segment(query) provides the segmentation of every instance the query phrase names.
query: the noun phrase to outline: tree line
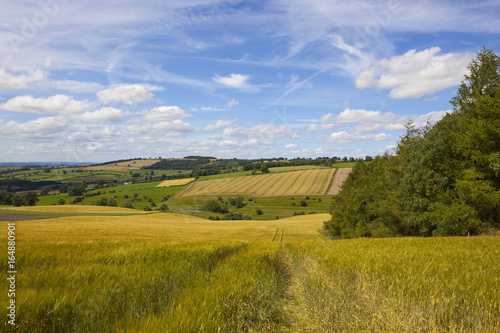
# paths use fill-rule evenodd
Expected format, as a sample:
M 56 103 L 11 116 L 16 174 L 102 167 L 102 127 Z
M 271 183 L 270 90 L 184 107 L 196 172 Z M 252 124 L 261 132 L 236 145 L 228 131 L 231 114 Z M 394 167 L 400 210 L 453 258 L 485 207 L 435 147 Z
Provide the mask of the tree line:
M 325 229 L 336 237 L 344 238 L 363 237 L 476 235 L 491 229 L 500 229 L 500 58 L 492 51 L 483 48 L 468 67 L 470 72 L 464 79 L 451 103 L 454 110 L 433 126 L 429 124 L 418 129 L 413 122 L 406 123 L 407 133 L 401 137 L 394 155 L 377 156 L 371 163 L 358 162 L 344 184 L 340 193 L 333 198 L 331 220 L 325 223 Z

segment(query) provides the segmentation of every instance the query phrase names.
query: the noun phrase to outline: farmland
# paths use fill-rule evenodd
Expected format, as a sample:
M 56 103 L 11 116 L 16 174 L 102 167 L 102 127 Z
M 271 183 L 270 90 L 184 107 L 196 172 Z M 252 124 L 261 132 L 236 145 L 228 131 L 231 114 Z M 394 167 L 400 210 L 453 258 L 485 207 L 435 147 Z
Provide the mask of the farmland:
M 149 166 L 161 160 L 159 159 L 138 159 L 134 160 L 121 161 L 119 162 L 100 165 L 86 167 L 84 170 L 103 171 L 112 171 L 125 172 L 131 170 L 141 169 L 143 167 Z
M 311 170 L 296 171 L 249 176 L 227 178 L 196 182 L 191 184 L 176 194 L 177 197 L 212 195 L 246 195 L 256 197 L 296 195 L 302 195 L 306 194 L 315 195 L 322 195 L 326 193 L 330 186 L 335 169 L 313 169 Z
M 163 187 L 178 186 L 182 186 L 186 185 L 195 180 L 195 178 L 183 178 L 181 179 L 177 179 L 164 181 L 156 186 L 157 187 Z
M 493 332 L 500 325 L 499 286 L 500 266 L 497 259 L 500 255 L 500 239 L 495 237 L 366 239 L 330 241 L 319 232 L 329 214 L 317 214 L 270 221 L 210 221 L 186 215 L 163 213 L 123 216 L 108 216 L 117 208 L 99 207 L 102 216 L 77 216 L 16 222 L 18 270 L 17 279 L 18 332 L 50 331 L 151 332 L 289 332 L 424 331 L 428 332 L 459 331 Z M 31 208 L 48 212 L 61 208 L 53 206 Z M 0 238 L 0 246 L 6 248 L 6 237 L 4 232 Z M 0 301 L 6 305 L 8 293 L 1 293 Z M 1 279 L 0 288 L 7 290 L 7 279 Z M 0 315 L 6 317 L 6 307 L 2 307 Z M 0 222 L 4 231 L 7 222 Z M 1 266 L 7 270 L 5 260 Z M 4 331 L 11 329 L 5 324 Z

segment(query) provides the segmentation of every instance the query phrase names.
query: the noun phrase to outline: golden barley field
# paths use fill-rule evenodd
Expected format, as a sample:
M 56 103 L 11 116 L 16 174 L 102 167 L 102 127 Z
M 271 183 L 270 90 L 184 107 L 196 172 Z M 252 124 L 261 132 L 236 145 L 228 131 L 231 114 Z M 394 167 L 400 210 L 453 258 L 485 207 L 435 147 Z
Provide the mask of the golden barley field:
M 182 178 L 184 179 L 179 179 L 167 180 L 162 182 L 155 187 L 164 187 L 179 186 L 183 186 L 188 184 L 195 180 L 197 178 Z
M 104 164 L 104 165 L 91 166 L 84 168 L 84 170 L 101 171 L 110 171 L 125 172 L 129 170 L 139 169 L 143 167 L 148 166 L 160 161 L 160 159 L 139 159 L 133 160 L 123 161 L 115 163 Z
M 255 197 L 283 196 L 292 195 L 322 195 L 326 194 L 329 188 L 336 169 L 312 169 L 306 170 L 258 175 L 252 175 L 217 179 L 193 182 L 174 195 L 178 197 L 214 195 L 243 195 Z
M 467 237 L 330 240 L 320 232 L 330 214 L 316 214 L 269 221 L 213 221 L 169 212 L 139 215 L 117 216 L 74 216 L 0 223 L 0 248 L 7 249 L 7 226 L 14 223 L 16 239 L 16 324 L 1 323 L 3 332 L 493 332 L 497 332 L 500 324 L 500 237 Z M 9 281 L 0 278 L 0 303 L 8 304 Z M 116 208 L 100 207 L 102 214 L 111 214 Z M 1 306 L 0 316 L 7 318 L 7 306 Z M 0 262 L 1 269 L 8 271 L 7 258 Z

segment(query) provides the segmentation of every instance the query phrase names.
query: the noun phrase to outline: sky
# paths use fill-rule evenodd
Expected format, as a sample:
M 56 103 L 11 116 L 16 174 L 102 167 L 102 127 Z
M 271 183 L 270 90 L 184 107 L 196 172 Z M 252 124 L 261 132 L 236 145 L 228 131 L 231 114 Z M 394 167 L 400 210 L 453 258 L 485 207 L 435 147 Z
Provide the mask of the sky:
M 392 153 L 409 120 L 420 126 L 437 121 L 452 109 L 449 103 L 467 72 L 467 66 L 483 46 L 499 53 L 500 31 L 500 0 L 475 1 L 455 0 L 410 1 L 280 0 L 269 1 L 203 0 L 138 1 L 52 0 L 15 1 L 0 0 L 0 162 L 97 162 L 140 157 L 180 157 L 196 155 L 230 158 L 361 157 Z

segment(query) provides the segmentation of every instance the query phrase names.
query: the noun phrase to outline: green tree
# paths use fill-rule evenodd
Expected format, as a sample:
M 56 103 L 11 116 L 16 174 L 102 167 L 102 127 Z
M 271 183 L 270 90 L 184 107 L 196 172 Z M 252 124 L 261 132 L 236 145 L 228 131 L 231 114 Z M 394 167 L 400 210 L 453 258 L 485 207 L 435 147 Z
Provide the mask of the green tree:
M 39 199 L 36 193 L 37 192 L 28 192 L 24 194 L 24 200 L 26 205 L 31 206 L 35 206 Z
M 269 169 L 267 165 L 268 164 L 263 163 L 260 167 L 260 171 L 263 173 L 269 173 Z

